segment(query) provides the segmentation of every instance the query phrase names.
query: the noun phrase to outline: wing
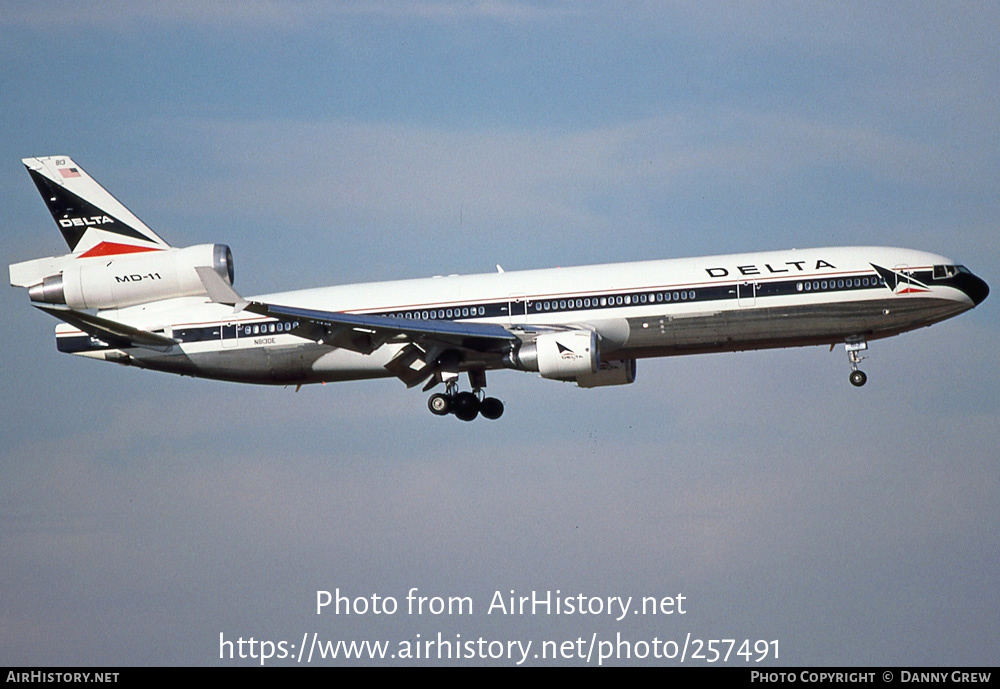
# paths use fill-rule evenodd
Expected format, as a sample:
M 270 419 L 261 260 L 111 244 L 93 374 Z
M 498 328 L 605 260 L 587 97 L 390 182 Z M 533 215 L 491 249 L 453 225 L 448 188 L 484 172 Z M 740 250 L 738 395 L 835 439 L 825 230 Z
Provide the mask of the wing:
M 298 324 L 293 334 L 319 343 L 368 355 L 387 344 L 403 345 L 385 368 L 411 388 L 440 372 L 457 373 L 461 370 L 482 370 L 502 367 L 504 358 L 516 351 L 522 343 L 532 340 L 541 332 L 568 329 L 544 326 L 518 327 L 512 330 L 498 324 L 463 321 L 408 319 L 380 315 L 358 314 L 310 309 L 246 300 L 212 270 L 197 269 L 212 301 L 233 306 L 236 311 L 246 310 L 264 316 L 295 320 Z
M 409 387 L 413 387 L 435 376 L 427 385 L 432 386 L 442 378 L 436 374 L 447 371 L 456 374 L 463 368 L 491 368 L 499 366 L 503 356 L 516 347 L 521 340 L 516 334 L 497 324 L 393 318 L 385 316 L 330 312 L 254 302 L 245 306 L 248 311 L 268 316 L 293 318 L 300 324 L 294 333 L 321 343 L 368 355 L 389 342 L 405 345 L 384 367 Z
M 353 314 L 308 309 L 255 302 L 250 302 L 246 310 L 266 316 L 295 318 L 300 322 L 300 332 L 305 328 L 311 339 L 321 343 L 369 354 L 388 342 L 408 342 L 480 353 L 508 351 L 511 345 L 520 341 L 519 337 L 499 324 L 494 324 L 393 318 L 388 316 Z
M 294 333 L 321 343 L 368 355 L 389 342 L 404 345 L 384 367 L 411 388 L 429 379 L 428 388 L 441 380 L 440 373 L 446 371 L 456 375 L 462 366 L 483 369 L 499 366 L 503 356 L 515 348 L 521 338 L 502 326 L 495 324 L 394 318 L 380 315 L 349 314 L 254 302 L 249 302 L 245 310 L 267 316 L 295 319 L 299 324 Z
M 293 318 L 300 322 L 297 334 L 320 343 L 369 354 L 388 342 L 421 344 L 424 348 L 453 349 L 481 353 L 499 353 L 509 351 L 510 347 L 523 339 L 501 325 L 495 324 L 413 319 L 402 319 L 377 315 L 353 314 L 247 301 L 211 269 L 196 268 L 212 302 L 233 306 L 237 312 L 245 310 L 265 316 Z

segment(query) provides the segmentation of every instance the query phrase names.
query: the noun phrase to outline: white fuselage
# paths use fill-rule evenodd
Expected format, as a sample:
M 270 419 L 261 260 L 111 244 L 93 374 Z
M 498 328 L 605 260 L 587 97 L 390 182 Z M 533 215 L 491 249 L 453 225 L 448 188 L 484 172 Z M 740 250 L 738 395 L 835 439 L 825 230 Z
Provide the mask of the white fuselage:
M 915 250 L 875 247 L 839 247 L 651 261 L 345 285 L 256 296 L 251 301 L 305 309 L 417 319 L 501 324 L 515 331 L 544 327 L 590 328 L 601 336 L 601 361 L 877 339 L 932 324 L 975 306 L 962 280 L 978 280 L 973 276 L 958 278 L 955 263 L 941 256 Z M 180 340 L 166 351 L 138 347 L 117 351 L 65 324 L 56 328 L 61 350 L 176 373 L 246 382 L 292 384 L 390 376 L 384 366 L 404 345 L 390 343 L 367 355 L 302 338 L 294 321 L 265 317 L 193 296 L 100 312 L 101 316 Z M 500 356 L 489 354 L 463 363 L 466 368 L 493 369 L 505 366 Z M 891 271 L 889 283 L 875 266 Z

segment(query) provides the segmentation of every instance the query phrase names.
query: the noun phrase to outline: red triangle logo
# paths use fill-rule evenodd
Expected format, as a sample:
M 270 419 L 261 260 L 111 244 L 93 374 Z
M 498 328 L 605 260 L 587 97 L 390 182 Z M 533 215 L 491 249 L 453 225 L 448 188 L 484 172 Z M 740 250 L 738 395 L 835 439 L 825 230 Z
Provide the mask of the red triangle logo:
M 78 258 L 83 258 L 127 254 L 161 250 L 160 248 L 110 242 L 102 242 L 85 252 L 79 255 Z

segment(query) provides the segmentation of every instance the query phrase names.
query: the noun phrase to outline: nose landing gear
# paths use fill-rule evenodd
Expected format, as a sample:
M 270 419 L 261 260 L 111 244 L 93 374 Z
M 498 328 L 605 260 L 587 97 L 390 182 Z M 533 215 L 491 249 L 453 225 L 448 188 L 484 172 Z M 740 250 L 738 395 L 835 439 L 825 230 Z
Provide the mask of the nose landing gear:
M 845 349 L 848 355 L 852 371 L 849 376 L 850 383 L 856 387 L 860 387 L 866 384 L 867 379 L 867 375 L 862 371 L 858 369 L 858 364 L 867 357 L 861 356 L 860 352 L 867 350 L 868 346 L 866 341 L 862 339 L 857 339 L 845 341 Z

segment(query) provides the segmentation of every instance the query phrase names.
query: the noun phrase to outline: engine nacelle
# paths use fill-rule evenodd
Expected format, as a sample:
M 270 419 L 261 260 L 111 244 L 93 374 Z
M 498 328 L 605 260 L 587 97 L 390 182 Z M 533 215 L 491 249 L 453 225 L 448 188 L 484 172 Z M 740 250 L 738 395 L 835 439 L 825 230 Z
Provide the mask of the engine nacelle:
M 179 249 L 175 248 L 123 255 L 85 258 L 66 257 L 66 261 L 60 263 L 60 273 L 48 276 L 28 289 L 32 301 L 66 305 L 74 309 L 98 309 L 121 308 L 138 304 L 179 297 L 207 295 L 207 291 L 195 268 L 208 266 L 231 285 L 233 281 L 233 257 L 228 245 L 207 244 Z
M 636 374 L 636 363 L 635 359 L 601 362 L 600 367 L 597 373 L 577 376 L 577 383 L 580 387 L 587 388 L 630 384 L 634 382 Z
M 592 375 L 598 372 L 600 359 L 597 333 L 587 330 L 573 330 L 569 331 L 539 335 L 533 342 L 522 346 L 509 362 L 515 368 L 525 370 L 538 371 L 542 377 L 559 380 L 571 381 L 582 375 Z

